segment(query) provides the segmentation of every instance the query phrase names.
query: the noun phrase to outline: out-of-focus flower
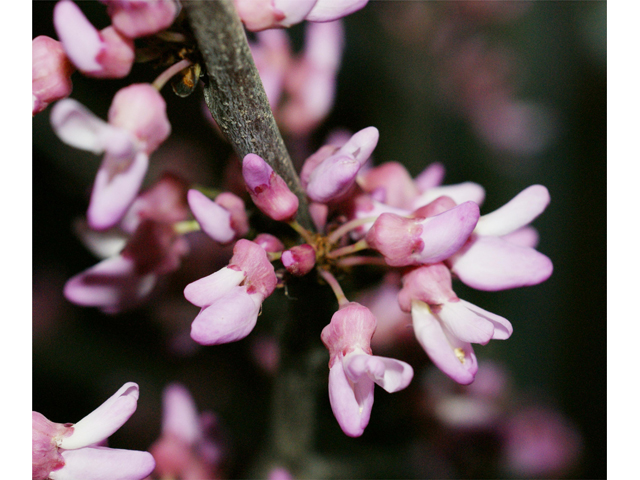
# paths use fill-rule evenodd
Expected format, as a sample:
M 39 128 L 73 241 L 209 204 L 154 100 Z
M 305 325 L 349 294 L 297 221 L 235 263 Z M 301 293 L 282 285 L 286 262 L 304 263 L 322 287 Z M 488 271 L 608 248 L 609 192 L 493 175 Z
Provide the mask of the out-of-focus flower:
M 297 212 L 299 201 L 296 195 L 292 193 L 284 180 L 259 156 L 255 154 L 249 154 L 244 157 L 242 171 L 245 182 L 250 195 L 254 203 L 260 210 L 271 218 L 278 221 L 288 221 L 293 219 Z
M 513 330 L 508 320 L 458 298 L 452 289 L 450 271 L 443 263 L 418 267 L 403 276 L 403 287 L 398 296 L 401 309 L 412 314 L 415 336 L 435 365 L 451 378 L 461 384 L 468 384 L 472 382 L 478 369 L 477 362 L 471 343 L 487 344 L 491 339 L 508 339 Z
M 330 353 L 329 396 L 333 413 L 345 435 L 356 437 L 361 436 L 369 421 L 373 402 L 374 382 L 390 393 L 404 389 L 410 382 L 413 376 L 413 368 L 404 362 L 390 358 L 371 355 L 370 341 L 376 327 L 376 319 L 368 309 L 359 304 L 353 302 L 343 305 L 333 316 L 330 323 L 322 331 L 321 338 Z
M 224 447 L 211 429 L 216 420 L 212 413 L 206 412 L 199 415 L 195 403 L 187 389 L 179 384 L 171 384 L 164 389 L 162 402 L 163 406 L 162 432 L 160 438 L 149 448 L 156 461 L 154 478 L 179 478 L 183 480 L 213 480 L 222 478 L 220 470 L 224 455 Z
M 135 59 L 134 43 L 131 38 L 121 35 L 117 30 L 110 26 L 99 32 L 84 15 L 81 9 L 72 0 L 60 0 L 54 8 L 54 25 L 59 38 L 67 56 L 79 71 L 88 76 L 99 78 L 122 78 L 128 75 Z
M 71 74 L 76 70 L 67 57 L 61 43 L 47 36 L 41 35 L 32 40 L 32 115 L 41 112 L 51 103 L 69 96 L 72 90 Z
M 51 122 L 55 132 L 64 142 L 72 146 L 98 154 L 104 152 L 105 156 L 96 176 L 87 216 L 90 226 L 98 230 L 105 230 L 119 222 L 136 197 L 147 170 L 149 156 L 170 135 L 171 127 L 166 115 L 166 105 L 160 93 L 149 84 L 134 84 L 122 89 L 115 95 L 108 114 L 109 122 L 104 122 L 75 100 L 65 99 L 57 102 L 51 113 Z
M 257 33 L 255 42 L 250 43 L 252 54 L 262 80 L 266 93 L 279 126 L 286 133 L 301 136 L 310 134 L 326 117 L 333 105 L 336 79 L 340 64 L 344 41 L 344 34 L 341 21 L 322 23 L 310 23 L 306 25 L 304 49 L 300 55 L 294 55 L 286 30 L 269 30 Z
M 125 216 L 119 230 L 130 234 L 122 251 L 117 252 L 91 268 L 71 278 L 65 286 L 64 293 L 67 299 L 78 305 L 98 307 L 106 313 L 115 313 L 137 306 L 147 298 L 156 284 L 158 277 L 178 269 L 182 258 L 188 251 L 189 247 L 185 239 L 176 233 L 172 224 L 186 219 L 189 214 L 186 205 L 186 186 L 177 176 L 165 175 L 151 188 L 139 196 Z M 95 244 L 93 249 L 100 248 L 99 239 L 93 237 L 103 233 L 112 244 L 110 231 L 106 232 L 94 232 L 88 237 Z
M 258 244 L 241 238 L 234 246 L 234 254 L 228 266 L 206 277 L 187 285 L 184 291 L 185 298 L 193 304 L 202 308 L 192 324 L 191 336 L 197 342 L 203 345 L 212 345 L 233 342 L 246 337 L 255 327 L 262 302 L 274 291 L 277 281 L 273 266 L 269 261 L 266 253 Z
M 59 424 L 50 421 L 38 412 L 32 412 L 32 480 L 71 480 L 81 478 L 85 480 L 100 480 L 106 478 L 117 480 L 142 480 L 150 474 L 155 465 L 154 457 L 148 452 L 114 449 L 96 445 L 105 440 L 122 426 L 136 410 L 139 391 L 138 384 L 130 382 L 124 385 L 117 392 L 98 408 L 75 424 Z
M 178 14 L 180 10 L 179 4 L 174 0 L 99 0 L 107 5 L 107 12 L 111 18 L 113 26 L 124 35 L 129 38 L 136 38 L 151 35 L 167 28 L 171 25 Z
M 235 6 L 242 21 L 249 30 L 256 31 L 278 27 L 288 27 L 306 20 L 314 22 L 328 22 L 348 15 L 364 7 L 369 0 L 234 0 Z
M 553 265 L 550 259 L 533 248 L 515 243 L 506 236 L 515 233 L 524 228 L 544 210 L 550 201 L 549 192 L 543 185 L 533 185 L 524 190 L 506 204 L 497 210 L 480 218 L 472 236 L 462 248 L 446 261 L 452 271 L 463 283 L 480 290 L 493 291 L 539 284 L 549 278 L 553 270 Z

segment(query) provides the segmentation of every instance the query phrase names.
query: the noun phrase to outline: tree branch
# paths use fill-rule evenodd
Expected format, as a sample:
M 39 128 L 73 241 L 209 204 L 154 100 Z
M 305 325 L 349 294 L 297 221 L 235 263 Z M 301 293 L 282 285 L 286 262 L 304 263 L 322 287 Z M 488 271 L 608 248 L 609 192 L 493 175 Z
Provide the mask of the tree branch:
M 249 153 L 254 153 L 262 157 L 286 182 L 299 199 L 297 221 L 307 229 L 314 230 L 308 209 L 306 197 L 275 121 L 259 75 L 251 54 L 244 29 L 231 0 L 189 0 L 182 3 L 204 60 L 208 80 L 204 90 L 205 100 L 212 115 L 240 158 Z

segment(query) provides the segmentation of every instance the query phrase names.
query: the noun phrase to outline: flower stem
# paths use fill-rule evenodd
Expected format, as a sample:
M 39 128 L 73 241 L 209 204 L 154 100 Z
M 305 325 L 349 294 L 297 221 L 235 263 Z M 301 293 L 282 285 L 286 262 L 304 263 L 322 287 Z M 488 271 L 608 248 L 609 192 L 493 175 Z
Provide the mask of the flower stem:
M 369 248 L 369 246 L 365 239 L 363 239 L 355 243 L 332 251 L 327 254 L 325 257 L 333 259 L 363 250 Z
M 178 222 L 173 225 L 174 231 L 178 234 L 182 235 L 188 233 L 201 230 L 199 223 L 195 220 L 186 220 L 184 221 Z
M 345 223 L 331 233 L 328 237 L 328 241 L 332 244 L 337 242 L 344 235 L 352 230 L 368 223 L 373 223 L 378 217 L 367 217 L 365 218 L 355 219 Z
M 288 223 L 308 244 L 314 246 L 315 240 L 312 234 L 295 220 Z
M 333 291 L 337 299 L 339 306 L 341 307 L 349 303 L 341 287 L 336 279 L 329 271 L 319 268 L 318 269 L 319 273 L 325 281 L 329 284 Z
M 153 87 L 160 91 L 169 80 L 175 75 L 184 69 L 192 65 L 194 63 L 188 59 L 184 59 L 169 67 L 156 78 L 152 84 Z

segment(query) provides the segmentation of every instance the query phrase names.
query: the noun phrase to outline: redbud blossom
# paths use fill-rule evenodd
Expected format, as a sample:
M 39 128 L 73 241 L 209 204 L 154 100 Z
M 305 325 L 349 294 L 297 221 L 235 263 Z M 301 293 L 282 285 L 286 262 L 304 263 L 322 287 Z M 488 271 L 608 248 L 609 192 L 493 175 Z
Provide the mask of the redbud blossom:
M 264 213 L 273 219 L 279 221 L 288 221 L 293 219 L 296 215 L 299 203 L 297 196 L 293 194 L 283 179 L 260 157 L 254 154 L 249 154 L 244 157 L 242 171 L 245 182 L 250 195 L 255 205 Z
M 218 242 L 224 244 L 231 242 L 237 236 L 244 234 L 248 231 L 248 221 L 244 207 L 244 202 L 238 197 L 230 193 L 221 198 L 222 202 L 229 202 L 229 205 L 235 207 L 236 198 L 239 203 L 238 208 L 234 210 L 236 223 L 232 212 L 220 205 L 218 197 L 215 201 L 210 200 L 207 196 L 197 190 L 189 190 L 188 195 L 188 201 L 192 211 L 200 226 L 205 233 Z M 234 223 L 240 226 L 242 232 L 237 232 L 234 227 Z
M 356 437 L 361 436 L 369 421 L 373 402 L 374 382 L 390 393 L 404 389 L 410 382 L 413 376 L 413 368 L 404 362 L 389 358 L 371 355 L 370 341 L 376 327 L 376 319 L 368 309 L 357 303 L 352 302 L 342 306 L 333 316 L 330 323 L 322 331 L 321 338 L 330 353 L 329 396 L 333 413 L 345 435 Z
M 168 136 L 171 130 L 166 114 L 166 105 L 160 93 L 149 84 L 134 84 L 120 90 L 115 96 L 108 113 L 109 123 L 104 122 L 72 98 L 58 101 L 51 113 L 51 123 L 57 135 L 66 143 L 77 148 L 97 153 L 105 152 L 105 157 L 97 173 L 87 214 L 89 225 L 98 230 L 105 230 L 119 222 L 137 195 L 147 170 L 149 156 Z
M 107 12 L 111 18 L 113 26 L 124 35 L 129 38 L 136 38 L 154 34 L 169 27 L 173 22 L 179 11 L 179 7 L 175 0 L 99 0 L 107 5 Z
M 470 343 L 486 344 L 492 339 L 508 339 L 513 330 L 508 320 L 458 298 L 452 289 L 450 271 L 443 263 L 432 265 L 419 267 L 406 274 L 403 278 L 403 287 L 398 296 L 398 301 L 402 310 L 412 314 L 415 334 L 418 340 L 436 366 L 451 378 L 461 384 L 468 384 L 472 382 L 477 371 L 477 361 Z
M 553 270 L 553 264 L 549 258 L 529 246 L 515 243 L 505 236 L 515 233 L 523 228 L 545 210 L 550 200 L 548 190 L 542 185 L 533 185 L 524 190 L 501 208 L 480 218 L 472 236 L 462 249 L 447 261 L 451 269 L 463 283 L 480 290 L 494 291 L 538 284 L 548 279 Z
M 128 75 L 135 59 L 134 43 L 132 39 L 122 35 L 111 26 L 106 28 L 99 32 L 84 15 L 82 11 L 72 0 L 60 0 L 54 8 L 54 25 L 59 38 L 68 57 L 75 66 L 85 75 L 98 78 L 122 78 Z
M 115 480 L 142 480 L 150 474 L 155 465 L 154 457 L 147 452 L 114 449 L 96 446 L 120 428 L 136 410 L 139 391 L 137 384 L 130 382 L 124 385 L 111 397 L 99 407 L 74 425 L 70 424 L 57 424 L 48 420 L 37 412 L 32 412 L 33 440 L 32 454 L 33 458 L 33 480 L 68 480 L 72 479 L 97 480 L 108 478 Z
M 68 96 L 72 90 L 71 74 L 76 70 L 67 57 L 61 43 L 47 36 L 41 35 L 32 40 L 32 116 L 42 111 L 51 103 Z
M 228 266 L 206 277 L 187 285 L 184 291 L 185 298 L 190 302 L 202 308 L 192 324 L 191 337 L 200 344 L 209 345 L 227 343 L 239 340 L 247 336 L 255 326 L 262 302 L 273 292 L 278 281 L 273 267 L 269 261 L 265 252 L 258 244 L 241 238 L 234 247 L 234 254 Z
M 466 202 L 452 209 L 431 217 L 406 218 L 390 213 L 384 213 L 380 215 L 365 237 L 368 245 L 383 254 L 387 263 L 393 266 L 402 266 L 435 263 L 447 259 L 462 247 L 475 227 L 479 217 L 479 207 L 473 202 Z
M 315 265 L 316 253 L 313 247 L 309 243 L 295 246 L 288 250 L 282 252 L 281 260 L 288 272 L 295 276 L 303 276 L 310 272 Z
M 276 252 L 280 252 L 284 250 L 284 244 L 276 237 L 272 235 L 265 233 L 261 233 L 253 240 L 267 252 L 275 253 Z

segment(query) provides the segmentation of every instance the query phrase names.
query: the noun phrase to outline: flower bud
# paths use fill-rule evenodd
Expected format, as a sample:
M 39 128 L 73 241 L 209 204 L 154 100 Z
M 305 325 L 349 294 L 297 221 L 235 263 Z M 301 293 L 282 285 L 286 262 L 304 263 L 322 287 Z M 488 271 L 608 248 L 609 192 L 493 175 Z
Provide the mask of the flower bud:
M 283 252 L 281 259 L 288 272 L 295 276 L 303 276 L 310 272 L 315 265 L 316 253 L 313 247 L 308 244 L 301 244 Z

